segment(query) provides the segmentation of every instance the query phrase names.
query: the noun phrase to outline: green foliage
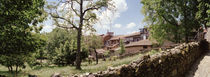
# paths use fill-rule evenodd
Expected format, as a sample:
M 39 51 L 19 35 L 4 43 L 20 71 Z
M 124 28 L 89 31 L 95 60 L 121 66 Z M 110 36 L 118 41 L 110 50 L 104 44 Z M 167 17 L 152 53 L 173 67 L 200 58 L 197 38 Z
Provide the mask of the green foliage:
M 198 20 L 194 17 L 196 17 L 196 12 L 200 9 L 197 9 L 197 6 L 199 2 L 196 0 L 177 0 L 179 1 L 171 0 L 141 0 L 141 2 L 143 5 L 143 9 L 142 11 L 145 15 L 145 21 L 149 24 L 151 33 L 151 38 L 153 38 L 157 40 L 158 42 L 162 43 L 165 39 L 176 42 L 180 42 L 183 40 L 187 42 L 188 42 L 188 38 L 191 36 L 195 36 L 191 35 L 192 32 L 197 30 L 201 25 L 200 25 Z
M 69 43 L 67 40 L 64 45 L 60 45 L 60 47 L 59 48 L 55 48 L 55 51 L 57 55 L 53 57 L 53 63 L 60 66 L 61 65 L 62 66 L 66 65 L 70 65 L 71 63 L 73 66 L 76 59 L 76 50 L 73 48 L 72 50 L 72 46 L 77 45 L 74 43 Z M 87 50 L 83 48 L 81 54 L 81 59 L 84 59 L 88 57 L 87 51 L 88 52 Z
M 108 49 L 106 52 L 105 50 L 104 56 L 107 57 L 109 56 L 110 51 Z
M 76 67 L 77 69 L 81 69 L 81 62 L 82 62 L 80 58 L 81 46 L 81 39 L 83 32 L 81 31 L 95 31 L 95 28 L 94 30 L 93 26 L 97 21 L 97 11 L 102 11 L 107 8 L 111 8 L 107 6 L 109 5 L 111 0 L 106 0 L 86 1 L 86 2 L 82 0 L 72 0 L 68 1 L 64 0 L 59 0 L 61 1 L 54 4 L 49 4 L 48 9 L 50 10 L 50 14 L 53 19 L 55 22 L 54 24 L 59 27 L 67 29 L 73 29 L 77 31 L 77 55 L 76 60 L 77 58 L 76 65 L 77 63 Z M 74 6 L 75 4 L 79 6 Z M 58 7 L 60 6 L 65 6 L 63 7 Z M 68 6 L 70 7 L 65 7 Z M 69 6 L 70 5 L 72 6 Z
M 53 31 L 47 34 L 46 33 L 47 38 L 48 38 L 46 47 L 48 59 L 52 61 L 52 57 L 56 56 L 57 55 L 56 52 L 56 48 L 60 48 L 61 46 L 59 45 L 64 45 L 67 40 L 69 43 L 73 43 L 76 44 L 75 40 L 76 38 L 76 32 L 73 30 L 69 31 L 64 29 L 59 28 L 55 28 L 54 30 L 53 28 Z M 70 48 L 73 49 L 73 48 L 76 49 L 76 45 L 73 47 Z
M 90 64 L 86 61 L 82 62 L 82 66 L 83 70 L 76 70 L 74 66 L 64 66 L 60 67 L 56 66 L 44 66 L 40 68 L 39 66 L 37 69 L 32 69 L 31 71 L 31 68 L 27 66 L 26 65 L 26 69 L 21 70 L 25 72 L 20 72 L 18 77 L 20 76 L 21 77 L 27 77 L 28 75 L 28 73 L 34 75 L 36 75 L 40 77 L 49 77 L 56 72 L 56 73 L 60 73 L 63 76 L 71 76 L 77 74 L 77 75 L 84 74 L 88 72 L 90 72 L 94 73 L 99 71 L 103 71 L 107 70 L 108 67 L 115 67 L 120 66 L 124 64 L 128 64 L 133 61 L 137 60 L 138 58 L 142 56 L 142 54 L 136 54 L 138 55 L 131 56 L 121 59 L 118 58 L 114 61 L 113 61 L 105 60 L 107 61 L 99 60 L 99 64 L 95 65 L 95 64 L 88 65 Z M 3 66 L 0 65 L 0 70 L 2 75 L 5 75 L 9 77 L 11 77 L 13 76 L 9 74 L 11 73 L 3 72 L 8 69 L 7 68 Z
M 18 67 L 24 68 L 25 66 L 25 62 L 30 62 L 31 55 L 39 48 L 43 46 L 45 41 L 41 38 L 38 36 L 40 35 L 34 32 L 39 32 L 34 30 L 38 28 L 39 27 L 36 27 L 38 23 L 43 21 L 45 19 L 46 15 L 43 8 L 45 3 L 43 0 L 0 0 L 0 45 L 0 64 L 1 64 L 9 68 L 9 71 L 13 71 L 13 66 L 17 67 L 16 74 L 18 70 Z
M 83 46 L 86 48 L 88 49 L 86 50 L 94 51 L 94 49 L 98 49 L 102 48 L 103 45 L 101 36 L 98 36 L 94 34 L 92 34 L 90 35 L 82 37 L 85 39 L 83 39 L 84 41 L 83 45 L 84 44 Z
M 147 53 L 148 55 L 152 55 L 158 53 L 160 51 L 156 50 L 152 50 Z
M 199 3 L 197 7 L 198 8 L 198 12 L 196 14 L 196 19 L 198 19 L 201 24 L 205 26 L 205 27 L 210 26 L 210 2 L 207 0 L 198 0 Z
M 68 65 L 72 64 L 73 66 L 76 59 L 76 53 L 77 45 L 77 41 L 75 41 L 76 39 L 77 34 L 75 30 L 68 30 L 59 28 L 55 28 L 54 30 L 53 28 L 53 31 L 47 34 L 46 34 L 48 38 L 47 43 L 46 49 L 47 49 L 48 58 L 50 61 L 51 63 L 61 66 Z M 81 59 L 85 59 L 87 57 L 88 53 L 87 49 L 86 48 L 84 43 L 82 43 L 82 46 Z
M 125 47 L 123 41 L 124 40 L 120 40 L 120 54 L 123 55 L 121 54 L 125 53 Z
M 64 45 L 61 44 L 59 48 L 55 48 L 55 50 L 56 56 L 53 56 L 53 63 L 57 65 L 62 65 L 63 66 L 69 64 L 73 64 L 76 58 L 76 53 L 72 48 L 71 50 L 71 46 L 74 44 L 70 44 L 67 40 Z

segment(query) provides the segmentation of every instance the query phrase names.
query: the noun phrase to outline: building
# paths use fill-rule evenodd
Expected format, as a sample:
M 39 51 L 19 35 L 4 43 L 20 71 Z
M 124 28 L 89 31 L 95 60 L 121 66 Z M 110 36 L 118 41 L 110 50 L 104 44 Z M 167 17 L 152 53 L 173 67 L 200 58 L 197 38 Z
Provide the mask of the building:
M 132 43 L 137 42 L 141 40 L 145 40 L 148 39 L 149 35 L 149 32 L 147 28 L 141 28 L 143 29 L 138 29 L 141 31 L 130 34 L 126 35 L 120 35 L 114 36 L 114 32 L 107 32 L 107 33 L 106 35 L 102 35 L 103 39 L 104 47 L 104 49 L 110 50 L 114 50 L 114 49 L 119 47 L 120 45 L 120 40 L 124 40 L 123 41 L 125 45 Z
M 124 36 L 122 35 L 117 35 L 119 36 L 114 36 L 108 40 L 107 41 L 108 44 L 107 49 L 109 50 L 110 49 L 114 49 L 119 47 L 120 45 L 120 40 L 124 40 Z
M 126 43 L 124 44 L 128 44 L 132 42 L 136 42 L 143 39 L 141 36 L 141 33 L 140 32 L 136 32 L 125 36 L 124 42 Z
M 133 52 L 142 50 L 147 49 L 151 49 L 152 47 L 152 42 L 147 39 L 143 40 L 140 40 L 136 42 L 133 42 L 129 44 L 125 45 L 125 50 L 128 52 Z

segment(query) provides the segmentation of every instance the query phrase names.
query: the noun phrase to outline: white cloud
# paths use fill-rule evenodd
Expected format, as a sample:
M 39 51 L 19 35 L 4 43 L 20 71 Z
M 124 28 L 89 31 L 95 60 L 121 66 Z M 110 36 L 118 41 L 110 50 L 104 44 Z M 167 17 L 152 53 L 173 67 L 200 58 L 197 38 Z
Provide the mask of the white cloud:
M 46 25 L 44 26 L 43 27 L 43 28 L 41 32 L 50 32 L 57 26 L 53 25 Z
M 96 25 L 97 27 L 97 29 L 104 29 L 103 27 L 104 27 L 108 29 L 110 28 L 107 26 L 113 26 L 111 24 L 118 18 L 120 17 L 120 13 L 124 12 L 125 11 L 128 9 L 127 5 L 126 0 L 112 0 L 111 4 L 112 3 L 115 7 L 115 10 L 114 11 L 109 9 L 107 9 L 101 13 L 97 13 L 99 21 Z M 102 27 L 100 26 L 104 26 Z M 118 26 L 119 28 L 119 25 Z
M 127 24 L 126 28 L 130 28 L 128 29 L 135 27 L 137 25 L 133 22 L 132 22 L 128 24 Z
M 131 34 L 136 32 L 140 32 L 138 31 L 132 31 L 130 32 L 125 33 L 127 34 Z
M 121 28 L 121 24 L 115 24 L 114 27 L 117 28 Z
M 98 31 L 103 31 L 101 30 L 105 31 L 110 30 L 110 26 L 114 26 L 116 28 L 121 28 L 121 25 L 115 25 L 117 24 L 113 25 L 110 25 L 118 18 L 119 18 L 121 13 L 126 11 L 128 8 L 126 1 L 127 0 L 112 0 L 110 3 L 115 6 L 114 10 L 112 9 L 100 10 L 103 12 L 99 12 L 95 10 L 94 11 L 97 15 L 99 22 L 97 22 L 94 26 L 94 28 Z M 70 9 L 70 5 L 68 4 L 64 5 L 66 4 L 62 4 L 56 9 L 59 11 L 60 11 L 64 9 L 64 10 L 66 9 Z M 78 5 L 74 5 L 76 9 L 78 8 Z M 64 14 L 65 16 L 65 18 L 69 18 L 69 17 Z M 84 6 L 88 4 L 86 3 L 84 3 Z M 85 7 L 84 8 L 85 10 Z

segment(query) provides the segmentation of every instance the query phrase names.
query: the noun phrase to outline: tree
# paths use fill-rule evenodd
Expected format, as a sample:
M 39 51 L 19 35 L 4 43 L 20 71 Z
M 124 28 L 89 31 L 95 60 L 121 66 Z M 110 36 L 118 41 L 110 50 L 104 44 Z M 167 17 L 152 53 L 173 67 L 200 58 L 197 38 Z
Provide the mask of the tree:
M 199 3 L 197 7 L 198 9 L 197 13 L 196 14 L 196 19 L 198 19 L 201 24 L 206 28 L 208 27 L 206 26 L 210 26 L 210 2 L 207 0 L 198 0 Z
M 56 48 L 58 48 L 58 49 L 62 47 L 63 49 L 63 47 L 59 45 L 64 45 L 67 40 L 70 44 L 71 43 L 76 42 L 76 36 L 77 34 L 75 30 L 71 30 L 71 31 L 64 29 L 56 27 L 52 32 L 46 34 L 47 38 L 48 38 L 46 47 L 48 58 L 52 63 L 53 61 L 53 57 L 57 55 L 56 52 Z
M 120 43 L 120 54 L 123 55 L 121 54 L 125 53 L 125 48 L 123 40 L 121 38 Z
M 76 53 L 77 47 L 76 43 L 77 45 L 76 38 L 77 34 L 75 30 L 68 30 L 56 27 L 52 32 L 46 34 L 46 35 L 48 38 L 46 47 L 47 51 L 48 58 L 51 62 L 51 63 L 55 64 L 59 66 L 64 66 L 72 64 L 73 66 L 76 59 Z M 87 56 L 87 48 L 86 50 L 83 44 L 82 46 L 81 58 L 82 60 L 85 59 Z
M 168 39 L 177 42 L 181 42 L 184 38 L 186 43 L 187 42 L 190 40 L 188 40 L 191 33 L 199 28 L 200 26 L 199 22 L 197 21 L 195 17 L 198 10 L 197 8 L 198 2 L 197 0 L 158 0 L 143 0 L 140 2 L 144 5 L 143 8 L 143 12 L 145 15 L 145 21 L 147 21 L 149 23 L 151 31 L 154 30 L 152 34 L 151 35 L 157 39 Z M 164 35 L 170 35 L 170 37 L 167 37 L 163 36 L 159 38 L 157 36 L 162 33 L 164 33 Z M 160 30 L 161 31 L 159 31 L 156 30 Z M 163 26 L 165 27 L 162 27 Z
M 0 64 L 1 64 L 7 67 L 9 71 L 13 72 L 13 67 L 15 67 L 15 75 L 16 77 L 19 67 L 24 69 L 25 65 L 25 62 L 28 62 L 30 58 L 30 55 L 43 45 L 44 41 L 44 40 L 39 37 L 40 36 L 35 33 L 35 28 L 36 30 L 36 31 L 42 29 L 37 27 L 37 24 L 45 19 L 46 15 L 43 8 L 45 3 L 43 0 L 5 0 L 0 0 Z
M 55 9 L 51 9 L 50 14 L 53 18 L 55 22 L 55 26 L 56 25 L 59 27 L 67 29 L 73 29 L 77 31 L 77 48 L 76 65 L 76 69 L 81 69 L 81 58 L 80 60 L 81 42 L 82 30 L 88 29 L 91 30 L 95 30 L 92 27 L 95 22 L 96 24 L 97 17 L 96 12 L 93 11 L 99 11 L 100 9 L 104 10 L 103 9 L 109 8 L 108 5 L 110 5 L 110 0 L 94 0 L 90 1 L 84 0 L 60 0 L 57 4 L 58 7 L 54 6 L 49 6 L 49 8 L 53 8 Z M 63 8 L 58 8 L 59 6 L 63 6 Z
M 102 42 L 102 38 L 101 37 L 94 34 L 92 34 L 90 35 L 83 38 L 85 38 L 85 42 L 83 42 L 87 44 L 87 48 L 90 48 L 88 50 L 94 51 L 96 59 L 96 64 L 98 64 L 98 54 L 96 50 L 96 49 L 101 48 L 102 48 L 103 44 Z
M 43 40 L 42 43 L 42 47 L 41 47 L 38 49 L 37 50 L 34 54 L 30 55 L 34 57 L 32 59 L 31 57 L 31 62 L 28 63 L 30 67 L 35 67 L 37 65 L 41 65 L 42 67 L 43 63 L 43 59 L 46 59 L 46 48 L 45 50 L 46 46 L 47 42 L 46 44 L 47 38 L 45 34 L 41 34 L 37 33 L 37 37 L 38 36 Z M 39 62 L 37 61 L 40 60 Z

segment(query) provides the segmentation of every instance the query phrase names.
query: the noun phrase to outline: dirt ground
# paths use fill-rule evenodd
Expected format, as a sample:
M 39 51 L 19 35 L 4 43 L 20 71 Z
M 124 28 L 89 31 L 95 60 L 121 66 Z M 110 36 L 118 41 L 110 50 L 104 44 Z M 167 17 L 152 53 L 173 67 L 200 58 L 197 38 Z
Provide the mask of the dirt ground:
M 210 51 L 208 52 L 199 59 L 198 59 L 194 65 L 193 65 L 191 69 L 186 75 L 186 77 L 210 77 Z

